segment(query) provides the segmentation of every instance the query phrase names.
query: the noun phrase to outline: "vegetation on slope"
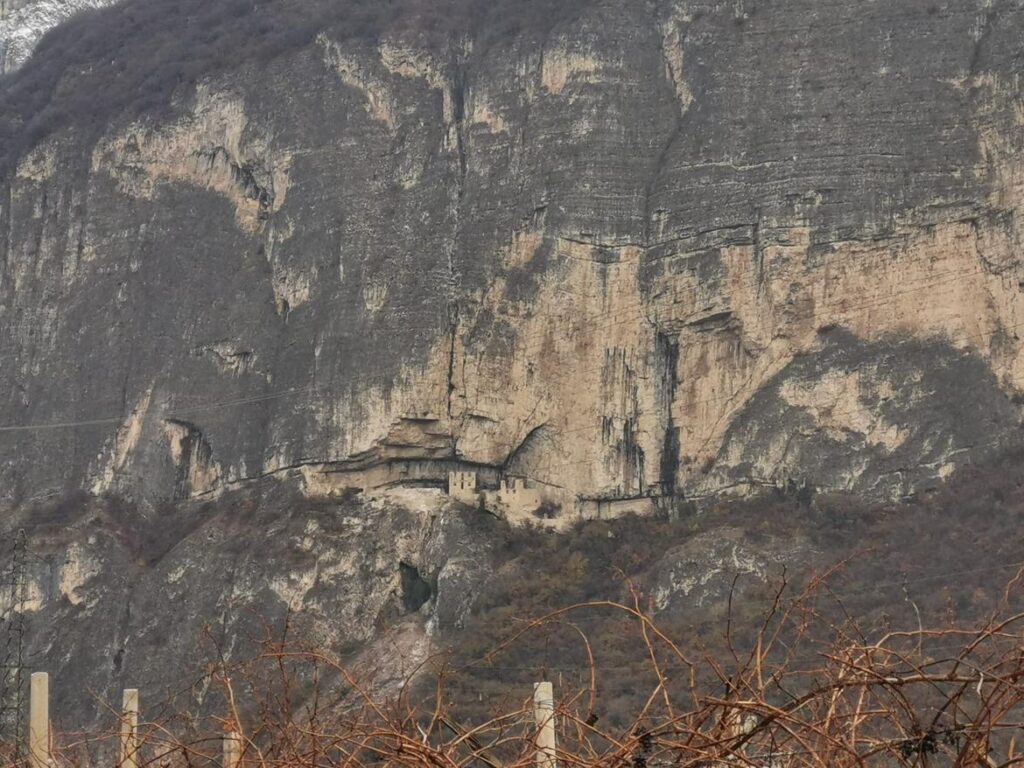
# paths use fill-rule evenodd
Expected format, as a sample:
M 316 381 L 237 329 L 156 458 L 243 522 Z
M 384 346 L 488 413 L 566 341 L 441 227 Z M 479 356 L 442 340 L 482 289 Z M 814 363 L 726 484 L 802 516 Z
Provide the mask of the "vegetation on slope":
M 813 612 L 815 633 L 804 633 L 803 656 L 792 660 L 797 667 L 820 663 L 818 656 L 839 633 L 860 641 L 894 631 L 918 631 L 922 625 L 944 634 L 940 647 L 958 628 L 974 626 L 996 612 L 1022 608 L 1020 584 L 1006 595 L 1024 560 L 1020 522 L 1024 513 L 1024 454 L 1015 451 L 990 466 L 969 468 L 911 501 L 878 505 L 851 498 L 781 494 L 742 502 L 725 502 L 705 513 L 684 509 L 672 517 L 581 522 L 563 535 L 537 528 L 514 528 L 467 507 L 464 517 L 494 543 L 491 576 L 479 589 L 463 627 L 446 629 L 435 640 L 442 646 L 446 705 L 460 722 L 481 724 L 528 695 L 537 679 L 553 679 L 562 691 L 588 689 L 592 657 L 598 671 L 591 712 L 606 729 L 625 729 L 659 681 L 644 648 L 644 638 L 634 617 L 608 603 L 636 604 L 692 657 L 717 659 L 727 671 L 734 650 L 756 647 L 760 626 L 775 603 L 780 582 L 787 580 L 789 597 L 826 573 L 813 601 L 803 603 Z M 142 569 L 160 560 L 182 540 L 205 526 L 218 526 L 231 534 L 225 538 L 243 548 L 280 516 L 327 520 L 343 509 L 362 514 L 358 497 L 312 503 L 278 487 L 268 494 L 236 493 L 198 505 L 169 505 L 143 521 L 134 506 L 115 498 L 92 500 L 80 496 L 40 507 L 27 517 L 35 543 L 59 537 L 73 520 L 84 515 L 119 539 Z M 767 580 L 744 574 L 733 585 L 730 563 L 710 577 L 725 585 L 712 599 L 700 601 L 694 592 L 660 609 L 655 599 L 666 562 L 682 547 L 692 556 L 697 542 L 712 542 L 728 534 L 746 550 L 763 555 Z M 680 660 L 666 656 L 661 665 L 670 695 L 683 698 L 688 677 Z M 699 683 L 713 693 L 718 672 L 707 666 Z M 575 605 L 580 607 L 522 633 L 536 620 Z M 302 612 L 292 618 L 290 637 L 301 638 Z M 306 701 L 312 689 L 306 675 L 295 700 Z M 420 696 L 433 693 L 433 678 L 421 678 Z M 362 648 L 347 648 L 348 660 L 359 659 Z M 257 630 L 278 633 L 280 628 L 257 622 Z M 421 623 L 423 614 L 403 618 Z
M 453 711 L 443 676 L 432 691 L 419 697 L 407 683 L 386 686 L 315 647 L 295 644 L 286 635 L 265 641 L 252 657 L 217 652 L 197 686 L 217 702 L 214 714 L 203 716 L 176 707 L 173 698 L 163 702 L 147 701 L 141 722 L 118 721 L 116 704 L 101 727 L 83 733 L 61 732 L 33 744 L 37 760 L 62 768 L 109 763 L 115 754 L 135 766 L 255 765 L 277 768 L 433 767 L 482 765 L 522 768 L 557 764 L 585 768 L 707 767 L 741 765 L 795 768 L 856 768 L 900 766 L 1009 767 L 1024 761 L 1017 738 L 1024 724 L 1024 659 L 1019 642 L 1024 613 L 1011 610 L 1009 597 L 987 620 L 970 627 L 921 626 L 902 633 L 872 633 L 851 619 L 834 624 L 818 608 L 821 580 L 799 590 L 779 590 L 747 642 L 727 631 L 723 650 L 695 655 L 636 601 L 611 608 L 639 637 L 628 654 L 636 673 L 644 671 L 637 698 L 620 723 L 599 716 L 596 684 L 609 669 L 592 657 L 585 680 L 561 680 L 538 694 L 509 695 L 491 718 L 469 722 Z M 16 745 L 0 737 L 0 760 L 6 765 L 24 766 Z M 524 636 L 541 632 L 549 624 L 573 619 L 572 611 L 523 628 Z M 1019 572 L 1006 591 L 1020 597 Z
M 797 498 L 780 495 L 739 503 L 724 503 L 707 514 L 660 520 L 628 519 L 582 523 L 565 536 L 534 530 L 506 530 L 499 574 L 478 601 L 464 631 L 451 635 L 452 694 L 469 719 L 487 719 L 507 698 L 509 690 L 528 691 L 530 682 L 547 676 L 580 684 L 588 673 L 587 650 L 574 626 L 558 623 L 503 645 L 521 631 L 525 622 L 574 604 L 605 600 L 630 603 L 630 589 L 638 589 L 643 607 L 649 607 L 657 585 L 655 564 L 674 548 L 701 534 L 712 537 L 723 528 L 742 528 L 744 546 L 770 554 L 803 539 L 804 560 L 769 567 L 767 584 L 750 574 L 739 577 L 732 598 L 666 609 L 657 620 L 688 649 L 727 655 L 726 630 L 739 644 L 750 644 L 781 580 L 790 579 L 795 588 L 839 566 L 825 581 L 820 608 L 836 624 L 851 616 L 865 632 L 918 628 L 919 622 L 945 628 L 976 621 L 994 611 L 1004 598 L 1004 587 L 1023 562 L 1021 526 L 1024 515 L 1024 457 L 1014 452 L 992 466 L 963 469 L 952 481 L 907 502 L 879 505 L 844 497 Z M 572 622 L 586 633 L 602 674 L 598 690 L 601 716 L 618 723 L 627 721 L 639 699 L 649 695 L 654 680 L 635 651 L 642 640 L 630 619 L 609 608 L 590 608 L 575 613 Z
M 420 45 L 442 50 L 471 37 L 479 49 L 524 34 L 540 34 L 582 12 L 593 0 L 320 0 L 126 0 L 111 7 L 85 12 L 44 36 L 34 56 L 18 71 L 0 80 L 0 177 L 16 158 L 48 136 L 68 127 L 92 137 L 114 120 L 169 110 L 174 96 L 185 92 L 203 79 L 246 66 L 261 66 L 281 55 L 306 47 L 320 31 L 327 31 L 333 39 L 373 42 L 388 34 L 411 36 Z

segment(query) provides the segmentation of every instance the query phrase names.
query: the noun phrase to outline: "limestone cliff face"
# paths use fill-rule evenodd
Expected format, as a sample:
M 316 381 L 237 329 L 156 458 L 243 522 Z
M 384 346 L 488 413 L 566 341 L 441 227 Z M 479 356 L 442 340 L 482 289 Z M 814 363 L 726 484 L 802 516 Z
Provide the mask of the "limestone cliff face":
M 442 483 L 449 468 L 526 477 L 568 519 L 599 499 L 627 508 L 791 484 L 896 498 L 1015 438 L 1024 383 L 1022 225 L 1024 167 L 1019 46 L 1024 10 L 1018 1 L 893 2 L 671 0 L 594 3 L 571 25 L 488 45 L 458 39 L 442 53 L 398 32 L 374 43 L 321 34 L 307 48 L 182 89 L 175 115 L 115 122 L 94 142 L 72 131 L 51 136 L 19 160 L 0 197 L 0 423 L 14 428 L 0 433 L 0 489 L 13 500 L 77 487 L 153 499 L 207 497 L 266 476 L 293 477 L 311 496 L 408 478 Z

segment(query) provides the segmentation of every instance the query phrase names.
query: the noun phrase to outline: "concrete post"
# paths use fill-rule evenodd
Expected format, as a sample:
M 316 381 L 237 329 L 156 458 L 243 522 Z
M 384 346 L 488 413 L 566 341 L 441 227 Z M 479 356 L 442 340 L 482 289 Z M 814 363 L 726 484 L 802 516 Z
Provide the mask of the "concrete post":
M 537 745 L 536 762 L 537 768 L 556 768 L 556 743 L 553 687 L 551 682 L 541 682 L 535 684 L 534 697 L 534 708 L 537 730 Z
M 138 751 L 139 747 L 138 732 L 139 706 L 138 689 L 125 689 L 123 693 L 122 714 L 121 720 L 120 737 L 119 768 L 139 768 Z
M 36 672 L 31 675 L 30 684 L 30 705 L 28 739 L 28 755 L 30 768 L 49 768 L 51 763 L 50 727 L 49 716 L 49 687 L 48 674 L 44 672 Z
M 224 735 L 222 744 L 223 752 L 222 768 L 238 768 L 241 757 L 241 739 L 239 733 L 232 731 Z

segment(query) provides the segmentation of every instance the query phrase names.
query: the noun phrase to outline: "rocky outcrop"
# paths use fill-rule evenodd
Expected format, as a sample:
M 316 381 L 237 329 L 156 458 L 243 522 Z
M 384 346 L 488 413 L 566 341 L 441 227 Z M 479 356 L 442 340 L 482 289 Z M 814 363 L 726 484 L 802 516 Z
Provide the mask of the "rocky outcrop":
M 484 520 L 449 502 L 440 491 L 413 496 L 396 490 L 367 503 L 351 498 L 326 504 L 307 501 L 278 483 L 267 482 L 209 505 L 195 502 L 149 512 L 116 501 L 67 503 L 42 520 L 38 515 L 11 521 L 28 526 L 30 548 L 24 609 L 29 626 L 25 656 L 34 668 L 46 668 L 59 682 L 55 707 L 62 728 L 106 728 L 104 699 L 113 701 L 120 687 L 139 686 L 147 691 L 150 707 L 179 695 L 176 705 L 202 712 L 221 705 L 203 672 L 211 659 L 247 660 L 260 650 L 262 642 L 289 630 L 298 647 L 314 647 L 347 660 L 365 681 L 384 686 L 405 681 L 426 657 L 436 652 L 436 637 L 459 626 L 489 574 L 493 534 Z M 11 555 L 5 545 L 0 564 L 6 573 Z M 0 609 L 6 616 L 10 596 L 5 590 Z
M 873 6 L 819 0 L 719 3 L 673 0 L 655 4 L 596 2 L 548 33 L 430 46 L 406 29 L 372 42 L 323 31 L 309 45 L 179 91 L 175 114 L 114 120 L 95 141 L 69 131 L 51 135 L 18 161 L 0 201 L 1 434 L 2 489 L 12 500 L 77 486 L 153 500 L 212 496 L 266 476 L 295 477 L 311 495 L 364 487 L 369 470 L 393 483 L 392 461 L 436 461 L 415 483 L 443 485 L 449 467 L 518 476 L 556 500 L 563 518 L 619 501 L 631 508 L 787 485 L 899 498 L 1016 438 L 1024 370 L 1021 324 L 1021 94 L 1015 53 L 1024 18 L 1018 3 L 965 0 L 930 7 L 910 0 Z
M 668 550 L 651 568 L 650 591 L 653 609 L 659 612 L 707 608 L 728 604 L 730 595 L 740 594 L 749 581 L 755 584 L 777 583 L 786 565 L 812 562 L 813 548 L 797 533 L 786 541 L 781 538 L 753 544 L 748 533 L 740 528 L 725 526 L 689 537 L 686 541 Z

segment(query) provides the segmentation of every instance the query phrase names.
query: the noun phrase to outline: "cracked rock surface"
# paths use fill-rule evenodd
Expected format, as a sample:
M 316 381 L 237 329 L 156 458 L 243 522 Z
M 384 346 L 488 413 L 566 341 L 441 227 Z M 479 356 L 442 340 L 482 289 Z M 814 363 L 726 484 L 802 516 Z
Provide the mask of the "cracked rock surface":
M 309 493 L 323 492 L 329 470 L 431 459 L 442 483 L 446 460 L 518 474 L 554 490 L 563 516 L 578 498 L 708 497 L 790 482 L 897 497 L 1010 439 L 1020 419 L 1013 398 L 1024 384 L 1024 346 L 1020 339 L 1021 91 L 1014 52 L 1024 16 L 1018 3 L 957 0 L 928 10 L 911 1 L 872 6 L 817 0 L 716 4 L 677 0 L 656 4 L 595 2 L 570 26 L 501 42 L 501 55 L 419 48 L 414 40 L 336 41 L 328 34 L 265 65 L 217 76 L 180 95 L 176 115 L 112 124 L 94 141 L 73 134 L 49 137 L 18 162 L 0 202 L 0 320 L 4 324 L 1 422 L 12 425 L 79 425 L 0 434 L 2 493 L 14 499 L 69 485 L 151 499 L 204 497 L 267 475 L 303 473 Z
M 489 492 L 514 475 L 545 494 L 544 516 L 555 523 L 782 489 L 894 499 L 912 495 L 1018 440 L 1024 384 L 1024 157 L 1021 0 L 732 0 L 595 0 L 540 33 L 430 45 L 408 30 L 367 39 L 324 32 L 264 62 L 221 69 L 176 90 L 173 108 L 27 139 L 0 191 L 0 531 L 12 530 L 38 501 L 83 491 L 54 521 L 34 520 L 31 611 L 40 625 L 69 629 L 37 636 L 33 652 L 69 682 L 62 692 L 159 683 L 139 657 L 164 652 L 180 669 L 199 662 L 193 645 L 205 622 L 215 620 L 232 638 L 259 634 L 259 621 L 300 605 L 307 632 L 333 649 L 393 660 L 393 679 L 428 653 L 432 631 L 457 631 L 492 568 L 487 531 L 441 491 L 451 470 L 476 473 Z M 777 561 L 722 532 L 663 558 L 656 575 L 665 607 L 722 600 L 730 568 L 758 576 Z M 0 53 L 12 21 L 51 2 L 0 2 Z M 89 727 L 93 704 L 71 698 L 55 703 L 79 727 Z M 774 542 L 789 560 L 802 557 L 798 542 Z M 46 65 L 42 50 L 20 72 Z
M 36 428 L 0 434 L 0 489 L 11 500 L 70 486 L 155 500 L 206 497 L 266 476 L 296 476 L 312 496 L 344 487 L 337 473 L 430 459 L 432 482 L 444 484 L 447 461 L 522 476 L 554 493 L 561 516 L 578 514 L 574 500 L 655 498 L 678 493 L 701 499 L 789 483 L 899 497 L 1012 439 L 1020 419 L 1014 397 L 1024 385 L 1019 211 L 1021 202 L 1019 36 L 1024 20 L 1020 3 L 957 0 L 928 8 L 910 0 L 869 6 L 828 0 L 722 3 L 675 0 L 653 4 L 597 2 L 545 36 L 509 37 L 489 49 L 423 47 L 414 36 L 336 40 L 328 33 L 258 69 L 242 67 L 180 92 L 172 114 L 111 122 L 98 138 L 65 132 L 44 140 L 19 160 L 0 195 L 1 423 Z

